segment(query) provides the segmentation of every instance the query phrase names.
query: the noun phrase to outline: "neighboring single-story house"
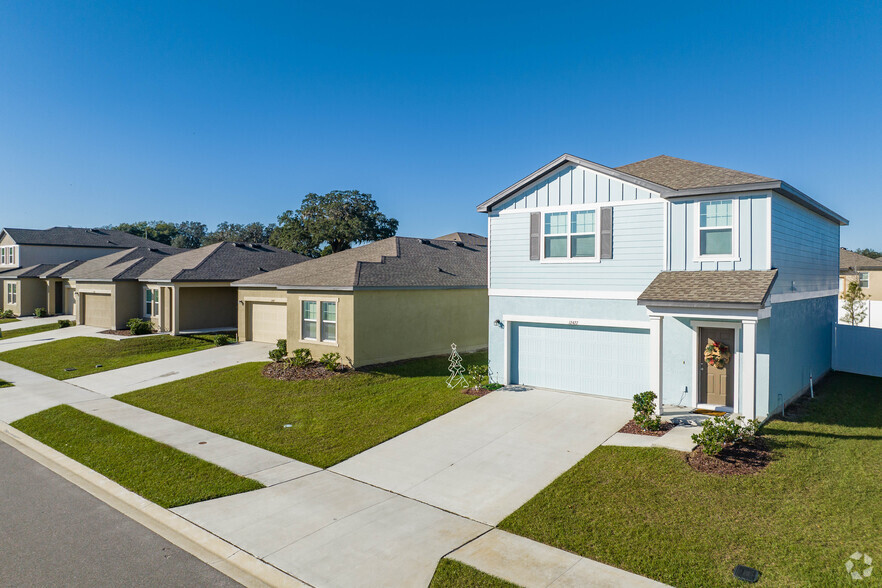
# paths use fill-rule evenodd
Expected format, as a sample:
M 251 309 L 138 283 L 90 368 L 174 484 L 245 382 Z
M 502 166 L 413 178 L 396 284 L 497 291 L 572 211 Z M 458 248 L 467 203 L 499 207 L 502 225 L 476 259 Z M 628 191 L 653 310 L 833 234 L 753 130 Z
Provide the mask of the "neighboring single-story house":
M 662 155 L 613 169 L 566 153 L 477 206 L 489 218 L 489 362 L 501 382 L 627 399 L 650 389 L 666 404 L 729 411 L 761 419 L 775 413 L 832 369 L 833 329 L 836 322 L 840 227 L 849 221 L 782 180 Z
M 72 261 L 60 264 L 42 264 L 0 272 L 4 308 L 11 310 L 18 316 L 25 316 L 33 314 L 37 308 L 43 308 L 49 314 L 67 314 L 72 312 L 72 305 L 64 302 L 69 299 L 72 304 L 72 291 L 59 277 L 61 272 L 77 266 L 83 262 Z
M 485 348 L 487 344 L 487 243 L 484 237 L 466 233 L 456 233 L 437 239 L 393 237 L 234 282 L 239 289 L 239 339 L 272 342 L 286 338 L 288 349 L 309 348 L 315 358 L 329 352 L 338 352 L 345 363 L 356 367 L 418 357 L 449 353 L 452 342 L 463 352 Z
M 882 300 L 882 260 L 872 258 L 841 248 L 839 269 L 840 283 L 840 293 L 844 293 L 847 282 L 858 281 L 864 293 L 874 300 Z
M 74 314 L 78 324 L 119 330 L 126 328 L 126 323 L 133 318 L 140 318 L 143 313 L 142 284 L 138 281 L 142 274 L 160 261 L 183 251 L 183 250 L 163 245 L 159 247 L 135 247 L 86 261 L 75 267 L 62 272 L 62 278 L 66 280 L 74 291 Z
M 237 288 L 230 285 L 233 281 L 285 267 L 307 260 L 305 256 L 262 244 L 221 242 L 164 258 L 142 273 L 139 279 L 142 285 L 140 296 L 143 317 L 152 321 L 158 330 L 174 333 L 200 331 L 237 331 L 238 299 Z

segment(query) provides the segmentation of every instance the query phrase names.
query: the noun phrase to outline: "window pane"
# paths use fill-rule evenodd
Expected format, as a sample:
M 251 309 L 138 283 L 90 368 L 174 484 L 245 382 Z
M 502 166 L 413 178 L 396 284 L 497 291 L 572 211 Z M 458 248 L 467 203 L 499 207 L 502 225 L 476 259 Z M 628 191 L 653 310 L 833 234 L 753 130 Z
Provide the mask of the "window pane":
M 567 255 L 567 237 L 545 237 L 545 257 L 550 258 L 555 258 L 560 257 L 565 258 Z
M 562 212 L 558 213 L 545 213 L 545 235 L 566 234 L 567 212 Z
M 336 321 L 336 303 L 332 302 L 321 302 L 322 310 L 322 321 Z
M 572 213 L 571 222 L 571 233 L 593 233 L 595 230 L 595 212 L 593 211 L 576 211 Z
M 572 257 L 595 257 L 595 235 L 581 235 L 571 237 L 571 241 Z
M 732 229 L 717 229 L 713 230 L 704 230 L 700 231 L 700 255 L 728 255 L 732 253 Z
M 152 302 L 153 298 L 152 294 L 152 290 L 148 289 L 145 292 L 145 300 L 148 304 Z
M 314 320 L 317 318 L 316 305 L 316 301 L 303 301 L 302 306 L 302 318 L 305 320 Z
M 322 323 L 322 341 L 336 341 L 336 324 L 332 323 Z
M 863 288 L 868 288 L 869 286 L 869 273 L 867 272 L 861 272 L 859 275 L 860 287 Z
M 316 322 L 312 321 L 304 321 L 302 325 L 302 339 L 316 339 Z
M 716 227 L 731 226 L 732 222 L 732 215 L 731 211 L 732 205 L 732 200 L 724 200 L 720 201 L 706 201 L 700 203 L 700 227 Z

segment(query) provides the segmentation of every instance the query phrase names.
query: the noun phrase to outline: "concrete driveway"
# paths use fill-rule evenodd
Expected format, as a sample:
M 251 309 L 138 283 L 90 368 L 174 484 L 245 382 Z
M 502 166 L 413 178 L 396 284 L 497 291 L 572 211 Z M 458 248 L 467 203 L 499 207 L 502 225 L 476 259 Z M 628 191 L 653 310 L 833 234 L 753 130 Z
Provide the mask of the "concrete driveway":
M 332 467 L 332 471 L 490 525 L 497 524 L 620 429 L 632 416 L 630 402 L 540 389 L 513 389 L 496 391 Z
M 243 363 L 263 361 L 269 361 L 268 354 L 273 345 L 255 342 L 244 342 L 236 344 L 208 349 L 98 373 L 67 380 L 70 384 L 107 396 L 112 396 L 189 377 Z
M 100 337 L 107 337 L 98 333 L 104 329 L 98 327 L 82 326 L 75 326 L 66 328 L 59 329 L 12 338 L 0 338 L 0 352 L 3 352 L 58 340 L 81 336 Z
M 49 324 L 54 324 L 63 319 L 74 321 L 75 317 L 72 315 L 56 315 L 56 316 L 36 318 L 38 317 L 21 317 L 18 322 L 6 323 L 0 324 L 0 328 L 3 332 Z

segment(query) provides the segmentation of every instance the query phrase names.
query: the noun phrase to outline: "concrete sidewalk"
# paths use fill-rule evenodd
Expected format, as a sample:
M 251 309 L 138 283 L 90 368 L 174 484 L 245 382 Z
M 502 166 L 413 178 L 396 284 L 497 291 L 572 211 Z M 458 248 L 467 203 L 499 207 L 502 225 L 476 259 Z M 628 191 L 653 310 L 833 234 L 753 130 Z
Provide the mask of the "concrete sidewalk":
M 11 338 L 0 338 L 0 353 L 11 350 L 23 348 L 44 343 L 81 336 L 107 338 L 112 338 L 111 336 L 99 334 L 102 328 L 85 326 L 74 326 L 69 328 L 58 329 Z
M 0 331 L 5 332 L 25 328 L 49 324 L 55 324 L 60 320 L 64 319 L 73 321 L 76 318 L 72 315 L 60 315 L 56 316 L 38 318 L 34 317 L 24 317 L 20 318 L 19 322 L 5 323 L 0 324 Z
M 268 351 L 275 346 L 266 343 L 250 342 L 243 342 L 237 344 L 222 346 L 102 372 L 67 380 L 71 384 L 109 397 L 140 389 L 189 377 L 243 363 L 264 361 L 268 361 Z
M 0 362 L 0 379 L 13 383 L 12 387 L 0 388 L 0 421 L 11 422 L 24 417 L 61 404 L 85 401 L 103 397 L 94 393 L 58 380 L 53 379 L 4 362 Z

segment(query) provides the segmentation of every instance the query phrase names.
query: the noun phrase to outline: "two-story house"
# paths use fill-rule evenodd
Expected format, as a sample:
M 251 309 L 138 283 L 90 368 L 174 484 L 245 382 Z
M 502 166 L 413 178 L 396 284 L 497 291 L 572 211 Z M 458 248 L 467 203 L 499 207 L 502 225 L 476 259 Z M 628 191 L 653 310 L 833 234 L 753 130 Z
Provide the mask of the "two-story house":
M 836 321 L 840 228 L 847 220 L 783 181 L 661 155 L 614 169 L 565 154 L 481 204 L 477 209 L 489 215 L 489 346 L 491 370 L 499 381 L 627 399 L 644 390 L 655 390 L 664 403 L 725 410 L 760 419 L 774 413 L 831 369 L 833 325 Z

